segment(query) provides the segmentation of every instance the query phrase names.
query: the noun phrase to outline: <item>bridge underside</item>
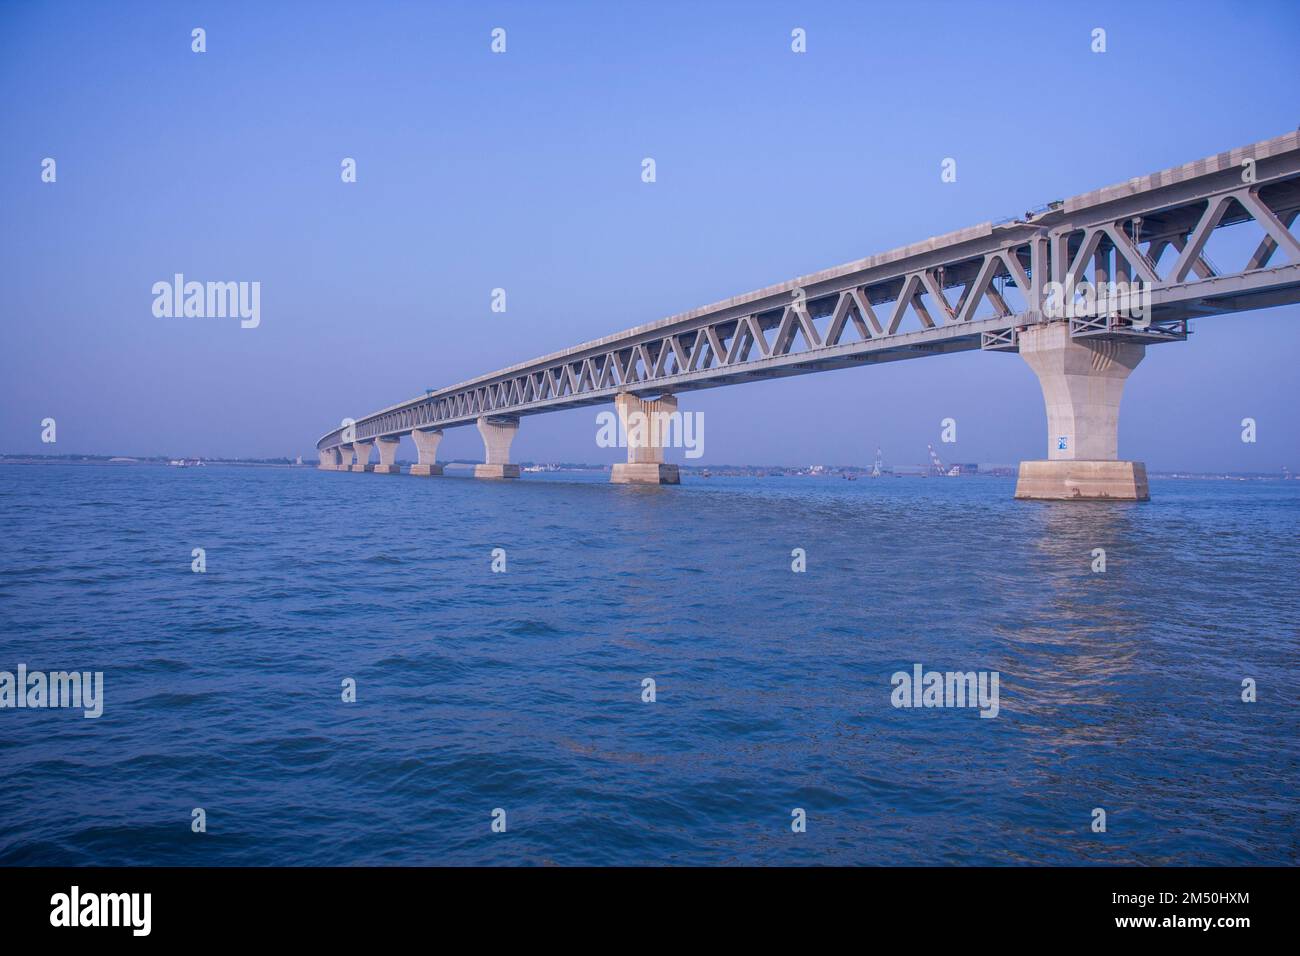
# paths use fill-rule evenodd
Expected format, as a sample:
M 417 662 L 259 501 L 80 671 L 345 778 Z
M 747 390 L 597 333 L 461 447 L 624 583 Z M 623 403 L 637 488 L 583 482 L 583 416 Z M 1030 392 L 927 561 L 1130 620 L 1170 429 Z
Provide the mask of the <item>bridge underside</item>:
M 378 440 L 382 458 L 385 443 L 411 433 L 420 448 L 420 474 L 440 473 L 425 436 L 475 422 L 485 442 L 483 477 L 511 477 L 508 448 L 523 416 L 611 402 L 665 398 L 699 389 L 978 349 L 1020 353 L 1040 377 L 1049 416 L 1048 458 L 1023 467 L 1017 497 L 1146 498 L 1145 470 L 1138 462 L 1120 462 L 1115 441 L 1122 382 L 1151 344 L 1186 340 L 1188 320 L 1300 302 L 1300 244 L 1291 230 L 1300 212 L 1300 136 L 1294 133 L 1059 202 L 1011 221 L 977 226 L 785 283 L 608 337 L 403 402 L 327 434 L 318 442 L 323 468 L 344 468 L 353 451 Z M 1227 268 L 1211 259 L 1213 244 L 1228 228 L 1254 232 L 1242 255 Z M 621 479 L 637 474 L 663 481 L 663 469 L 620 468 Z M 662 465 L 629 457 L 628 465 Z

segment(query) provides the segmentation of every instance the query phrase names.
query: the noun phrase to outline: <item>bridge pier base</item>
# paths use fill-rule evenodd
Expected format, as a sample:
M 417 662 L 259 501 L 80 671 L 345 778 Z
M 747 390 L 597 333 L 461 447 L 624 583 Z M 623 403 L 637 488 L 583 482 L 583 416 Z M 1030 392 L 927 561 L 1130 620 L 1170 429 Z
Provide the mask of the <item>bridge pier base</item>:
M 485 449 L 485 464 L 475 465 L 474 478 L 517 478 L 521 475 L 519 465 L 509 463 L 509 450 L 519 427 L 519 419 L 514 417 L 494 417 L 482 416 L 477 419 L 477 427 L 483 440 Z
M 380 462 L 372 468 L 376 473 L 391 474 L 400 474 L 400 469 L 395 462 L 395 456 L 401 440 L 380 438 L 376 441 Z
M 1036 460 L 1020 462 L 1015 495 L 1016 499 L 1057 500 L 1076 500 L 1099 499 L 1143 501 L 1149 500 L 1149 489 L 1145 463 L 1138 461 L 1065 461 Z
M 1019 334 L 1019 352 L 1037 375 L 1044 396 L 1048 423 L 1048 460 L 1024 461 L 1020 465 L 1015 495 L 1016 499 L 1070 500 L 1149 500 L 1149 491 L 1145 466 L 1142 462 L 1118 460 L 1118 421 L 1123 389 L 1128 376 L 1144 357 L 1146 345 L 1106 340 L 1081 340 L 1070 337 L 1068 321 L 1034 325 Z
M 337 449 L 339 456 L 339 462 L 337 466 L 337 470 L 344 471 L 351 471 L 354 451 L 352 444 L 341 444 Z
M 628 393 L 619 393 L 615 399 L 615 408 L 627 440 L 629 461 L 613 464 L 610 483 L 680 484 L 680 474 L 677 464 L 666 464 L 663 460 L 663 441 L 672 417 L 677 415 L 677 400 L 675 396 L 665 395 L 654 401 L 642 400 Z
M 353 446 L 356 453 L 356 463 L 351 466 L 350 470 L 354 472 L 365 472 L 374 470 L 374 466 L 369 463 L 369 458 L 370 452 L 374 444 L 374 440 L 368 441 L 356 441 Z
M 409 474 L 424 476 L 439 476 L 443 474 L 443 466 L 436 463 L 436 455 L 438 446 L 443 436 L 442 429 L 412 431 L 411 436 L 416 446 L 418 454 L 418 461 L 410 467 Z

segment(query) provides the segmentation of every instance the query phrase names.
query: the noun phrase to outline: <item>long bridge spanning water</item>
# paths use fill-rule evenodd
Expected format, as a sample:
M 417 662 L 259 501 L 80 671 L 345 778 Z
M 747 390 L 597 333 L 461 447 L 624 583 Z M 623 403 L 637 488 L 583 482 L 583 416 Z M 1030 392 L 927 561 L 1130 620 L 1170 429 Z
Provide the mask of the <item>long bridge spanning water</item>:
M 1124 382 L 1152 344 L 1185 340 L 1191 318 L 1300 302 L 1300 242 L 1290 230 L 1300 212 L 1300 134 L 1291 133 L 1060 201 L 1011 221 L 984 223 L 739 296 L 435 390 L 346 423 L 317 441 L 321 469 L 395 473 L 398 441 L 411 434 L 420 457 L 411 474 L 441 475 L 435 456 L 444 429 L 475 423 L 483 439 L 485 463 L 474 468 L 477 478 L 518 477 L 508 455 L 524 416 L 613 401 L 623 421 L 638 412 L 672 414 L 682 393 L 705 388 L 975 349 L 1019 353 L 1039 377 L 1048 413 L 1047 458 L 1021 463 L 1016 497 L 1146 499 L 1148 494 L 1145 466 L 1118 458 L 1118 418 Z M 629 461 L 614 466 L 612 481 L 677 483 L 677 466 L 665 463 L 657 437 L 629 449 Z M 1217 230 L 1252 222 L 1259 239 L 1233 268 L 1212 260 L 1205 249 Z

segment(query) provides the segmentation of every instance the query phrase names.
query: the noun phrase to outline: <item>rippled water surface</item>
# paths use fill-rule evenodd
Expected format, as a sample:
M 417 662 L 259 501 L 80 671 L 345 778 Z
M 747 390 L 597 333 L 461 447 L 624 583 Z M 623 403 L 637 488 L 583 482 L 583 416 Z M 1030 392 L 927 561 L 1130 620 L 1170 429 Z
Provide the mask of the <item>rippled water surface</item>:
M 595 476 L 555 475 L 500 482 L 274 469 L 0 465 L 0 670 L 103 670 L 105 714 L 93 721 L 72 710 L 0 710 L 0 863 L 318 864 L 1297 863 L 1300 483 L 1153 481 L 1150 504 L 1015 503 L 1010 479 L 688 479 L 679 489 L 612 486 Z M 894 709 L 889 677 L 913 666 L 1001 673 L 1000 714 L 992 720 L 971 709 Z M 1091 833 L 1092 808 L 1107 809 L 1108 832 Z M 192 808 L 206 809 L 208 833 L 191 833 Z M 807 550 L 807 573 L 791 573 L 791 549 Z M 1244 677 L 1258 681 L 1258 703 L 1240 701 Z M 1106 549 L 1107 573 L 1091 573 L 1092 548 Z M 807 833 L 790 832 L 794 807 L 808 812 Z M 358 701 L 340 701 L 342 679 L 356 679 Z M 191 573 L 194 547 L 206 549 L 207 573 Z M 506 549 L 507 572 L 491 572 L 492 549 Z M 496 807 L 507 810 L 507 833 L 489 830 Z M 641 702 L 644 677 L 657 681 L 657 702 Z

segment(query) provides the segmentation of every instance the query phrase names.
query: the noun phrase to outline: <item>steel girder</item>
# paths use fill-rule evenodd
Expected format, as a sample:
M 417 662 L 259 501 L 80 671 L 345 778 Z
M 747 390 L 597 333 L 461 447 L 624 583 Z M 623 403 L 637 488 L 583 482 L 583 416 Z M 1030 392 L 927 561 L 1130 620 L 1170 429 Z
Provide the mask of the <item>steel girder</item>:
M 974 226 L 648 324 L 422 395 L 356 420 L 355 439 L 363 440 L 468 424 L 485 415 L 510 418 L 610 401 L 619 391 L 648 396 L 971 349 L 1015 351 L 1018 330 L 1044 320 L 1045 283 L 1140 281 L 1151 289 L 1152 320 L 1140 328 L 1118 315 L 1091 315 L 1071 320 L 1071 334 L 1158 342 L 1185 339 L 1187 319 L 1300 301 L 1300 242 L 1290 230 L 1300 213 L 1300 134 L 1293 133 L 1054 203 L 1023 218 Z M 1241 269 L 1222 270 L 1205 256 L 1206 243 L 1216 230 L 1253 220 L 1263 236 Z M 317 441 L 322 451 L 343 443 L 342 427 Z

